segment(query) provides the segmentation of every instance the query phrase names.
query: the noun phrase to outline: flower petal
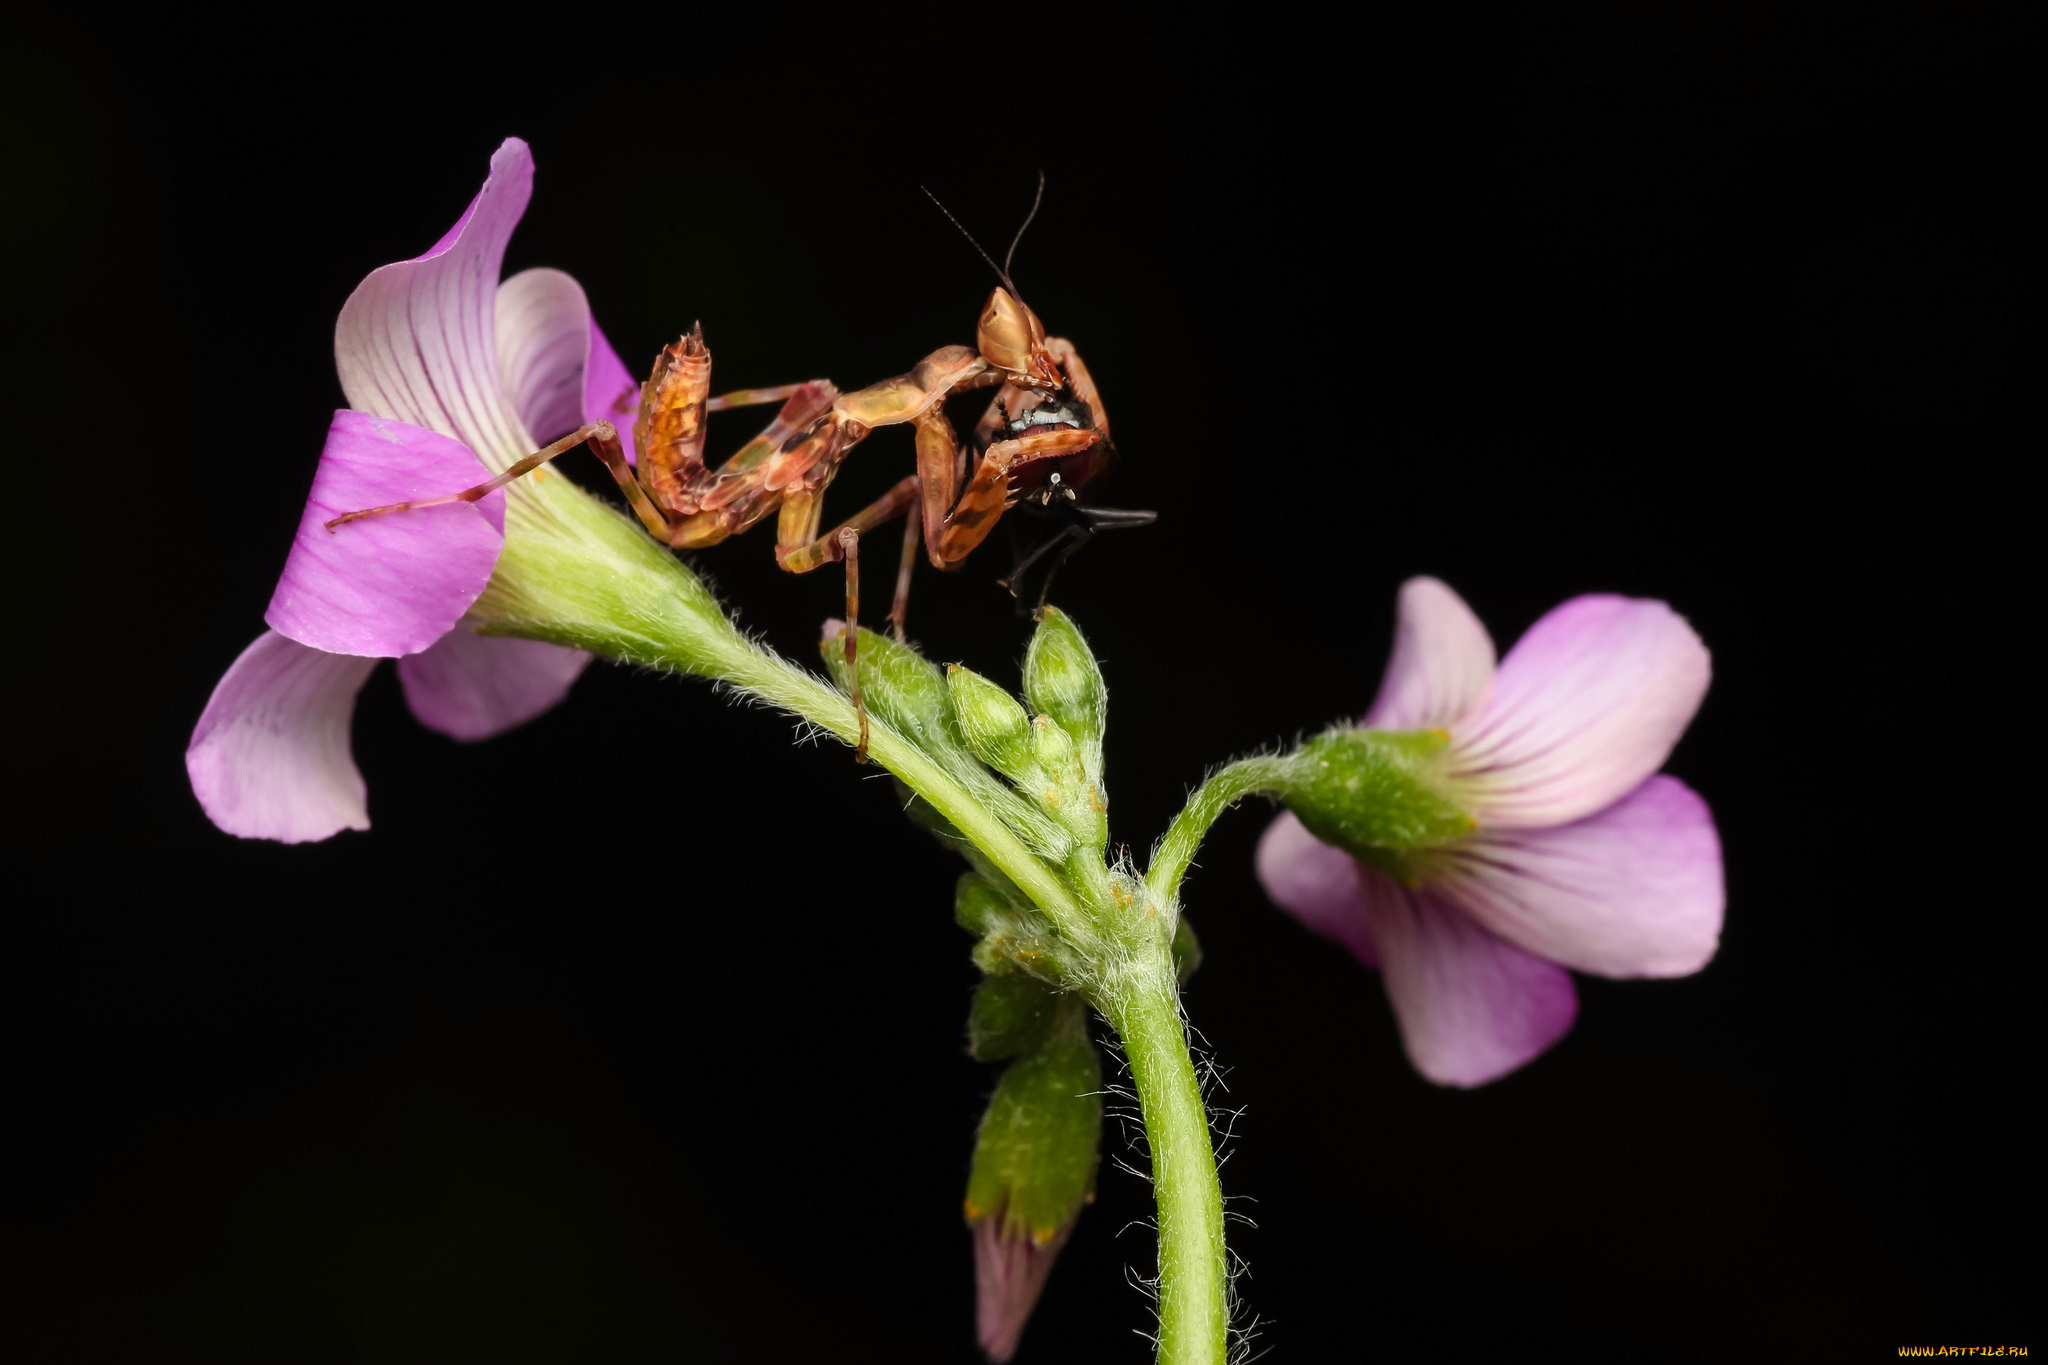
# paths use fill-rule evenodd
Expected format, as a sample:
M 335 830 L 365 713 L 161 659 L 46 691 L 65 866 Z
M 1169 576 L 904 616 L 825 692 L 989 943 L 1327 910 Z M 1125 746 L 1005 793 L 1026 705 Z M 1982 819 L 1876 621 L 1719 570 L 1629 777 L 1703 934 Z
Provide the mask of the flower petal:
M 1411 1062 L 1424 1077 L 1441 1085 L 1472 1087 L 1497 1079 L 1538 1056 L 1569 1029 L 1577 1012 L 1576 991 L 1566 970 L 1499 938 L 1431 892 L 1410 890 L 1374 870 L 1361 869 L 1362 905 L 1382 959 L 1385 985 Z
M 1364 915 L 1360 886 L 1361 868 L 1351 856 L 1316 839 L 1290 810 L 1281 812 L 1262 837 L 1256 853 L 1256 872 L 1269 897 L 1313 932 L 1345 946 L 1367 966 L 1380 966 L 1380 959 Z
M 1658 775 L 1603 812 L 1568 825 L 1548 829 L 1492 832 L 1456 857 L 1455 870 L 1437 890 L 1493 932 L 1536 954 L 1576 969 L 1613 977 L 1685 975 L 1701 969 L 1717 949 L 1725 902 L 1721 848 L 1706 802 L 1676 778 Z
M 522 724 L 558 704 L 592 656 L 585 652 L 531 640 L 484 636 L 458 626 L 427 651 L 400 660 L 399 675 L 412 713 L 426 727 L 460 741 L 483 740 Z
M 583 421 L 611 420 L 616 426 L 628 463 L 636 461 L 635 427 L 639 406 L 640 386 L 592 318 L 590 325 L 589 359 L 584 378 Z
M 544 443 L 577 429 L 583 422 L 583 379 L 591 342 L 590 312 L 584 290 L 570 275 L 558 270 L 536 267 L 509 278 L 499 286 L 496 303 L 496 347 L 503 390 L 529 433 Z
M 394 657 L 424 650 L 449 630 L 487 585 L 503 544 L 504 495 L 501 490 L 474 504 L 448 504 L 363 519 L 328 531 L 324 523 L 346 512 L 459 491 L 485 476 L 474 455 L 461 443 L 425 429 L 342 409 L 335 416 L 292 549 L 264 618 L 272 628 L 306 646 L 335 653 Z
M 349 730 L 356 696 L 377 660 L 311 649 L 268 630 L 238 656 L 217 685 L 192 735 L 185 759 L 193 791 L 209 818 L 222 830 L 246 838 L 263 838 L 293 843 L 325 839 L 345 828 L 368 829 L 365 783 L 350 754 Z
M 1444 583 L 1431 577 L 1416 577 L 1403 584 L 1399 594 L 1397 630 L 1393 650 L 1375 700 L 1361 723 L 1366 728 L 1401 730 L 1451 726 L 1477 710 L 1485 700 L 1494 673 L 1496 656 L 1491 638 L 1466 603 Z
M 1570 600 L 1541 618 L 1503 659 L 1484 709 L 1467 727 L 1454 727 L 1456 775 L 1474 780 L 1477 813 L 1485 826 L 1526 828 L 1568 823 L 1600 810 L 1631 791 L 1661 766 L 1701 703 L 1712 673 L 1708 652 L 1688 623 L 1663 602 L 1591 594 Z
M 977 1279 L 977 1337 L 987 1359 L 1000 1365 L 1011 1360 L 1055 1261 L 1073 1228 L 1071 1222 L 1042 1246 L 1027 1231 L 1002 1231 L 1006 1220 L 1000 1213 L 983 1218 L 972 1225 Z
M 346 301 L 336 326 L 336 364 L 351 407 L 436 431 L 467 444 L 493 473 L 538 448 L 503 391 L 496 351 L 495 307 L 504 249 L 531 196 L 533 165 L 525 142 L 511 137 L 493 154 L 489 178 L 460 221 L 424 256 L 373 270 Z

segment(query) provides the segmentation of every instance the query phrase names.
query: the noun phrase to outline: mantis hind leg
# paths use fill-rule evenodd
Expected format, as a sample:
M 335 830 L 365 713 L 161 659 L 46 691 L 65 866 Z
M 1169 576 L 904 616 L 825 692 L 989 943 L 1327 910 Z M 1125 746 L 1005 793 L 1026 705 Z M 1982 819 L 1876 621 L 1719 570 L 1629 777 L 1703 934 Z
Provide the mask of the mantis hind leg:
M 797 494 L 784 500 L 778 527 L 777 563 L 788 572 L 805 573 L 837 560 L 844 564 L 846 625 L 844 640 L 850 694 L 860 726 L 855 761 L 865 763 L 869 736 L 869 721 L 860 690 L 857 648 L 859 601 L 859 547 L 861 535 L 911 508 L 918 496 L 919 478 L 907 476 L 876 501 L 823 536 L 800 543 L 815 530 L 821 508 L 822 490 Z M 904 596 L 903 585 L 898 585 L 898 611 Z

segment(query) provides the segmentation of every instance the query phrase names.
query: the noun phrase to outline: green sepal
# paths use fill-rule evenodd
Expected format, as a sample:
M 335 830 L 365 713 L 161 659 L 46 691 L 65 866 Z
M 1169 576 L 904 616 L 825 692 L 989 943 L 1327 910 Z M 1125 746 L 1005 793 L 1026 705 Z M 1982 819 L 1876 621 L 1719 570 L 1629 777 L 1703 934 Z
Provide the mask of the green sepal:
M 1102 775 L 1102 747 L 1106 713 L 1106 689 L 1095 657 L 1069 616 L 1048 605 L 1041 614 L 1024 662 L 1024 694 L 1033 711 L 1048 715 L 1072 737 L 1080 753 L 1085 781 L 1100 784 Z
M 1069 1226 L 1092 1195 L 1102 1131 L 1101 1066 L 1099 1054 L 1087 1034 L 1085 1009 L 1077 995 L 1058 996 L 1052 1023 L 1036 1049 L 1011 1062 L 998 1084 L 978 1134 L 965 1202 L 966 1218 L 972 1223 L 1001 1212 L 1005 1234 L 1028 1236 L 1042 1246 Z
M 1038 1048 L 1054 1021 L 1059 993 L 1026 974 L 986 976 L 976 991 L 969 1014 L 968 1037 L 970 1054 L 978 1061 L 989 1063 L 1003 1061 Z
M 1327 732 L 1306 744 L 1289 762 L 1280 796 L 1313 835 L 1408 883 L 1429 851 L 1468 837 L 1478 825 L 1442 769 L 1450 738 L 1444 730 L 1393 732 L 1344 727 Z

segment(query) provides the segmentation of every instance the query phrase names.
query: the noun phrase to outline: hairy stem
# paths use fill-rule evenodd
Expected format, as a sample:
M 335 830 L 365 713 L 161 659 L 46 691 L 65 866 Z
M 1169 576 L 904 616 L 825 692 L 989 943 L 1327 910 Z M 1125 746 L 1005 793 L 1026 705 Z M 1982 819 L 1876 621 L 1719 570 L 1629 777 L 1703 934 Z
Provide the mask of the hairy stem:
M 496 574 L 474 610 L 486 634 L 531 638 L 588 650 L 627 663 L 688 672 L 728 684 L 811 722 L 851 745 L 860 729 L 851 703 L 829 684 L 749 639 L 727 618 L 701 580 L 627 519 L 558 478 L 544 489 L 532 489 L 508 507 L 508 537 Z M 872 718 L 869 754 L 941 813 L 1027 895 L 1070 941 L 1088 941 L 1094 930 L 1070 892 L 1015 835 L 917 747 Z
M 1228 1285 L 1220 1187 L 1205 1107 L 1183 1030 L 1171 954 L 1159 949 L 1120 978 L 1097 1003 L 1120 1037 L 1137 1087 L 1150 1157 L 1158 1213 L 1158 1365 L 1224 1365 L 1228 1344 Z
M 1194 792 L 1156 847 L 1146 881 L 1148 896 L 1156 906 L 1170 905 L 1194 856 L 1212 823 L 1226 810 L 1246 796 L 1279 791 L 1289 771 L 1290 759 L 1274 757 L 1252 757 L 1233 762 L 1215 772 Z

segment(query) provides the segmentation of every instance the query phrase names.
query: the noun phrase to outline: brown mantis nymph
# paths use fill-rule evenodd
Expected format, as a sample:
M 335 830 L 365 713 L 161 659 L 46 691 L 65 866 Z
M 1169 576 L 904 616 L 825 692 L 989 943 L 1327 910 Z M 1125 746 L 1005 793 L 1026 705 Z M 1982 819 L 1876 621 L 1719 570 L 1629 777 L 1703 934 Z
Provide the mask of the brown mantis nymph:
M 975 347 L 942 346 L 904 374 L 843 395 L 828 379 L 711 396 L 711 356 L 699 325 L 661 352 L 641 390 L 634 434 L 638 468 L 627 462 L 615 426 L 604 420 L 584 425 L 484 482 L 456 493 L 346 513 L 325 524 L 328 530 L 362 518 L 446 503 L 475 501 L 584 443 L 604 462 L 650 535 L 674 550 L 717 544 L 776 515 L 776 559 L 782 569 L 802 574 L 836 561 L 845 565 L 845 650 L 860 729 L 856 758 L 865 762 L 869 722 L 860 695 L 856 651 L 861 537 L 897 515 L 906 515 L 901 557 L 890 621 L 892 635 L 903 640 L 909 585 L 921 531 L 933 567 L 955 570 L 1010 509 L 1019 507 L 1063 520 L 1066 530 L 1020 562 L 1008 583 L 1057 546 L 1053 568 L 1098 529 L 1149 523 L 1152 513 L 1080 508 L 1076 490 L 1105 467 L 1113 455 L 1109 426 L 1095 383 L 1071 343 L 1052 336 L 1004 277 L 981 310 Z M 913 427 L 917 470 L 840 525 L 819 535 L 824 494 L 846 456 L 877 428 L 905 424 Z M 783 405 L 768 427 L 716 469 L 705 462 L 706 419 L 711 412 L 780 401 Z M 960 440 L 942 407 L 949 395 L 986 388 L 997 390 L 967 443 Z

